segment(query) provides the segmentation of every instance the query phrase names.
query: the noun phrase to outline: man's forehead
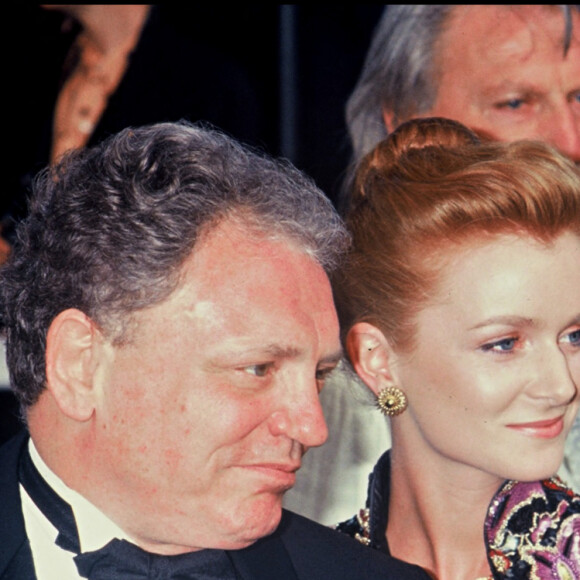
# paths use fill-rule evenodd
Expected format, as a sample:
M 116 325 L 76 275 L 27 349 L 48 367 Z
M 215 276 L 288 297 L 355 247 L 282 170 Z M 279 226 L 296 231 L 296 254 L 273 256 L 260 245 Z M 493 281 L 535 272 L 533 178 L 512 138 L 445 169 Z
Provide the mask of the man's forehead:
M 287 301 L 293 302 L 314 295 L 320 300 L 330 292 L 330 285 L 327 274 L 317 260 L 292 238 L 262 232 L 242 222 L 227 219 L 205 233 L 183 265 L 181 275 L 181 290 L 191 293 L 193 301 L 207 301 L 203 309 L 196 307 L 196 311 L 207 313 L 212 303 L 230 300 L 232 306 L 239 307 L 246 303 L 248 308 L 263 306 L 264 299 L 278 306 Z
M 216 246 L 235 248 L 236 252 L 241 254 L 254 253 L 258 249 L 263 249 L 269 244 L 279 244 L 279 247 L 296 250 L 306 254 L 306 249 L 292 236 L 281 231 L 275 231 L 259 223 L 259 218 L 249 214 L 236 217 L 227 217 L 215 223 L 208 224 L 201 232 L 190 256 L 212 249 Z
M 560 51 L 563 57 L 565 26 L 564 16 L 560 7 L 544 5 L 528 5 L 524 6 L 510 5 L 458 5 L 452 10 L 448 24 L 442 35 L 441 51 L 453 51 L 462 45 L 483 50 L 486 57 L 498 60 L 525 59 L 537 48 L 537 36 L 549 38 L 554 48 Z M 578 21 L 578 14 L 574 12 L 574 19 Z M 573 34 L 577 37 L 579 31 L 575 30 Z

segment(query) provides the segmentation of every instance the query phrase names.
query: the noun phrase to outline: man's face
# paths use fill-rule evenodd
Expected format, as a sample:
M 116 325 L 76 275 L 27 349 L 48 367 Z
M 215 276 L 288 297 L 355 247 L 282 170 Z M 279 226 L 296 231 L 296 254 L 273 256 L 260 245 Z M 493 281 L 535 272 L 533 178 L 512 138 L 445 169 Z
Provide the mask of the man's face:
M 239 225 L 226 221 L 202 240 L 183 267 L 181 286 L 164 302 L 138 313 L 127 345 L 111 346 L 106 365 L 99 372 L 102 379 L 102 397 L 96 412 L 95 434 L 102 488 L 110 490 L 110 498 L 99 499 L 102 508 L 144 547 L 171 554 L 198 548 L 242 548 L 274 530 L 280 521 L 282 496 L 292 486 L 304 452 L 310 447 L 321 445 L 328 436 L 318 397 L 325 377 L 336 365 L 341 355 L 338 324 L 327 275 L 314 260 L 288 242 L 253 238 Z
M 458 120 L 473 129 L 503 142 L 526 138 L 537 138 L 552 144 L 575 161 L 580 163 L 580 15 L 574 10 L 574 38 L 565 57 L 563 48 L 564 20 L 560 8 L 540 6 L 462 5 L 454 9 L 447 29 L 443 34 L 437 49 L 438 97 L 433 108 L 420 116 L 441 116 Z

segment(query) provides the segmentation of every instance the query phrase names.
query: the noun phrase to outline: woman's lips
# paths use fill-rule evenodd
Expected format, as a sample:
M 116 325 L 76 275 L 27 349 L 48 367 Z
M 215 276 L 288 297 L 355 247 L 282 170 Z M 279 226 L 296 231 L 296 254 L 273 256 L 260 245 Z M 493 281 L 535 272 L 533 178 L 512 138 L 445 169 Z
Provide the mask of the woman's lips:
M 557 437 L 562 432 L 564 425 L 563 420 L 563 416 L 552 419 L 534 422 L 510 424 L 506 427 L 520 432 L 523 434 L 533 437 L 549 439 Z

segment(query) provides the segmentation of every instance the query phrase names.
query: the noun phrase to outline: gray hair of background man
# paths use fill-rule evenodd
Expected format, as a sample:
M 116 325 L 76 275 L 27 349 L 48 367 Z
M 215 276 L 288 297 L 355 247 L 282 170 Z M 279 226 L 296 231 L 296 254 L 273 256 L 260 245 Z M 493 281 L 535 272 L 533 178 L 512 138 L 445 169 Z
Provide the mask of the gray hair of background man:
M 383 118 L 383 109 L 392 112 L 395 125 L 429 111 L 436 102 L 438 87 L 438 72 L 435 65 L 436 44 L 455 5 L 387 5 L 375 29 L 358 82 L 347 103 L 346 110 L 346 120 L 353 150 L 353 159 L 356 163 L 379 142 L 387 136 L 387 131 Z M 580 9 L 579 5 L 561 5 L 564 16 L 564 54 L 568 49 L 572 33 L 571 9 Z
M 58 165 L 41 173 L 36 181 L 28 218 L 19 225 L 17 241 L 11 258 L 0 274 L 0 298 L 2 302 L 2 327 L 6 334 L 8 365 L 13 389 L 23 406 L 33 405 L 45 387 L 45 363 L 46 333 L 56 314 L 69 308 L 79 309 L 96 322 L 108 338 L 118 343 L 125 340 L 132 313 L 163 301 L 178 286 L 181 267 L 201 236 L 226 219 L 235 219 L 257 235 L 266 235 L 271 239 L 287 239 L 313 257 L 328 272 L 332 271 L 348 246 L 349 236 L 328 198 L 305 176 L 284 160 L 276 160 L 242 145 L 214 128 L 186 123 L 164 123 L 125 130 L 92 149 L 74 152 L 65 157 Z

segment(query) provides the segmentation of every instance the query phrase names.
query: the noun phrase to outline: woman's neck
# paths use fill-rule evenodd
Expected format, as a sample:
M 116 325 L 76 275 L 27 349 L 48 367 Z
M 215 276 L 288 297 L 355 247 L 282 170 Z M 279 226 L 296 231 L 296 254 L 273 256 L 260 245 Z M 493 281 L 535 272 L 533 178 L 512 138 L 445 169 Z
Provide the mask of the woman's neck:
M 417 564 L 439 580 L 473 580 L 490 575 L 484 539 L 484 523 L 489 503 L 502 481 L 469 466 L 456 463 L 429 448 L 418 453 L 417 446 L 398 445 L 395 436 L 391 456 L 391 484 L 389 502 L 389 516 L 386 534 L 391 554 L 405 561 Z

